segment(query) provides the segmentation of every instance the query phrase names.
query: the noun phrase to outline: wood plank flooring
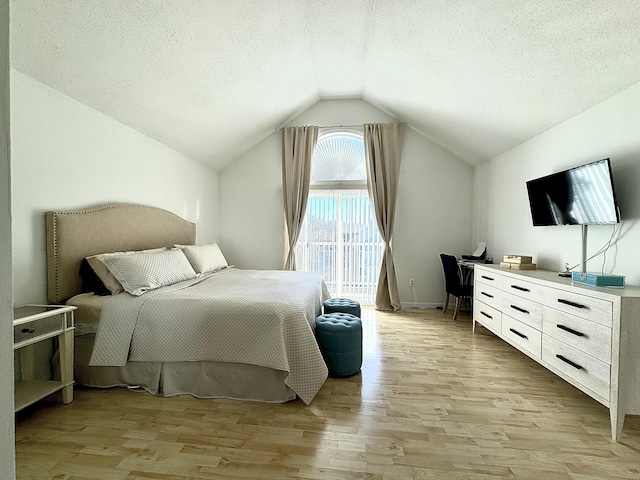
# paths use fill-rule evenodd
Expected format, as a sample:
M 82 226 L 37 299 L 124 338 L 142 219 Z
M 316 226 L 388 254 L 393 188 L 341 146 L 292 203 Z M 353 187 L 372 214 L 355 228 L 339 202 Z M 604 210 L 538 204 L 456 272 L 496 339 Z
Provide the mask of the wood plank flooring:
M 483 329 L 472 335 L 470 317 L 461 314 L 456 322 L 438 310 L 405 310 L 394 314 L 363 310 L 364 362 L 361 373 L 345 379 L 329 379 L 309 406 L 298 400 L 283 405 L 223 400 L 200 400 L 186 396 L 168 398 L 120 389 L 97 390 L 77 387 L 73 403 L 63 406 L 55 395 L 19 413 L 15 419 L 18 479 L 234 479 L 494 479 L 640 479 L 640 417 L 627 417 L 620 444 L 611 441 L 608 410 Z

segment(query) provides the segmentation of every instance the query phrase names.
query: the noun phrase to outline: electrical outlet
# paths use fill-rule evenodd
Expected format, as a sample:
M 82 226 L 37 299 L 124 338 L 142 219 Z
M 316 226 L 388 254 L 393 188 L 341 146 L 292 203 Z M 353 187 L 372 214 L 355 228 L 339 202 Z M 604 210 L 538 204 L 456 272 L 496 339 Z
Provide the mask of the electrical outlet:
M 415 287 L 415 279 L 410 279 L 410 287 Z

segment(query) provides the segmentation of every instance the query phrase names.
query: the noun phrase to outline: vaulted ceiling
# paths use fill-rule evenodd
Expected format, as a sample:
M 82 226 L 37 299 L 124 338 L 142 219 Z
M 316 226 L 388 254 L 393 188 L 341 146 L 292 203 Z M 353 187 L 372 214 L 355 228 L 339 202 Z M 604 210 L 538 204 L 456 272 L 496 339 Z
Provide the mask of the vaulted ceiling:
M 361 98 L 404 121 L 473 165 L 491 158 L 589 108 L 640 81 L 640 2 L 631 0 L 249 0 L 14 0 L 11 4 L 11 67 L 189 156 L 220 169 L 277 128 L 323 98 Z

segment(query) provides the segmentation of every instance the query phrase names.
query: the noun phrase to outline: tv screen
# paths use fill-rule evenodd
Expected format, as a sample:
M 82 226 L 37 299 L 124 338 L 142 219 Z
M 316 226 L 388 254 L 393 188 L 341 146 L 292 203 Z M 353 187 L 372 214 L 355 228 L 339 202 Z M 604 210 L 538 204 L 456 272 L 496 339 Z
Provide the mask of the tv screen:
M 532 218 L 534 226 L 613 224 L 620 222 L 609 158 L 598 161 L 526 182 Z

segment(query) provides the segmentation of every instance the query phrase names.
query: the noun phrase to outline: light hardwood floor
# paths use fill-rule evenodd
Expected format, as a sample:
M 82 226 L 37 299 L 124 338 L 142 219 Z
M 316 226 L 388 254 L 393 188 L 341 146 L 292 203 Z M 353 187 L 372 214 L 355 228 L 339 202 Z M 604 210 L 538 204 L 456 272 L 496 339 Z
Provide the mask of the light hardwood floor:
M 460 315 L 457 322 L 437 310 L 407 310 L 394 314 L 363 310 L 364 362 L 361 373 L 347 379 L 329 379 L 308 407 L 298 400 L 283 405 L 223 400 L 200 400 L 186 396 L 167 398 L 120 389 L 100 390 L 76 388 L 74 401 L 65 407 L 55 395 L 16 415 L 16 451 L 18 479 L 172 479 L 195 478 L 238 479 L 476 479 L 509 478 L 542 480 L 640 478 L 640 417 L 627 417 L 620 444 L 611 441 L 608 410 L 483 329 L 472 334 L 470 316 Z

